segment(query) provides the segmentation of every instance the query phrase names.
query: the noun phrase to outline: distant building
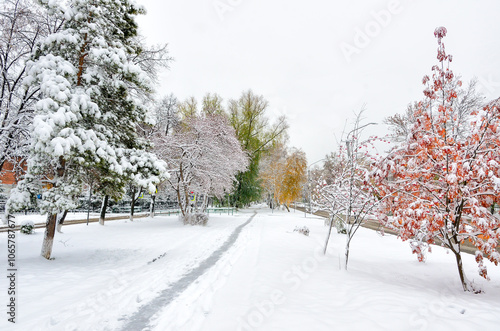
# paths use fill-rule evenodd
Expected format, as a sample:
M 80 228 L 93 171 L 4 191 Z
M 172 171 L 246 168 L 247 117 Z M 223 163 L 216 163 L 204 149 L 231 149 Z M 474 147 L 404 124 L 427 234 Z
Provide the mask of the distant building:
M 26 165 L 25 161 L 21 161 L 16 164 L 9 161 L 5 161 L 5 162 L 0 173 L 0 193 L 3 195 L 8 195 L 11 189 L 16 186 L 19 180 L 20 180 L 26 169 Z

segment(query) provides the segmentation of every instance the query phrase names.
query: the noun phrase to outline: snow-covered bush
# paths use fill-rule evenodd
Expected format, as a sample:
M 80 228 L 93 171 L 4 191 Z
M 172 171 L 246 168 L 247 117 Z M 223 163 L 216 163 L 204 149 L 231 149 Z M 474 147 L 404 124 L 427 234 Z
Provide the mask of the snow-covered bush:
M 335 224 L 337 232 L 337 233 L 346 234 L 347 234 L 347 230 L 345 226 L 345 222 L 341 220 L 336 220 Z
M 34 222 L 30 220 L 25 220 L 21 222 L 20 231 L 21 233 L 26 234 L 33 234 L 34 232 Z
M 304 226 L 302 227 L 297 227 L 294 229 L 294 233 L 296 231 L 306 236 L 309 236 L 309 232 L 310 232 L 308 228 L 309 227 Z
M 337 231 L 337 233 L 346 234 L 347 234 L 347 232 L 344 221 L 340 219 L 335 219 L 337 220 L 334 220 L 334 224 Z M 329 227 L 331 226 L 331 222 L 333 221 L 331 218 L 325 218 L 324 224 Z
M 209 218 L 207 214 L 201 213 L 196 213 L 192 214 L 186 214 L 185 216 L 181 216 L 184 224 L 196 225 L 200 225 L 205 226 L 207 223 Z

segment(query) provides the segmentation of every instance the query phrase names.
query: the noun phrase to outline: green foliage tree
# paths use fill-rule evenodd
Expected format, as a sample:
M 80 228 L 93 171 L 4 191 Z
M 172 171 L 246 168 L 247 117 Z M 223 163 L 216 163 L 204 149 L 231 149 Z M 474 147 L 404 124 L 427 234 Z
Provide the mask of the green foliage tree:
M 275 123 L 271 124 L 265 113 L 269 103 L 262 96 L 256 95 L 250 90 L 242 93 L 241 97 L 237 100 L 230 100 L 229 105 L 229 113 L 230 121 L 243 148 L 248 154 L 250 158 L 250 162 L 248 170 L 239 174 L 237 178 L 236 186 L 232 198 L 232 204 L 237 207 L 241 207 L 247 205 L 251 202 L 260 199 L 262 192 L 261 184 L 259 178 L 259 164 L 263 152 L 270 148 L 272 142 L 286 133 L 288 126 L 285 116 L 280 117 Z
M 201 110 L 202 114 L 207 115 L 221 115 L 225 116 L 227 114 L 226 113 L 222 104 L 223 99 L 217 94 L 216 93 L 212 94 L 211 93 L 207 93 L 204 97 L 202 103 L 202 108 Z

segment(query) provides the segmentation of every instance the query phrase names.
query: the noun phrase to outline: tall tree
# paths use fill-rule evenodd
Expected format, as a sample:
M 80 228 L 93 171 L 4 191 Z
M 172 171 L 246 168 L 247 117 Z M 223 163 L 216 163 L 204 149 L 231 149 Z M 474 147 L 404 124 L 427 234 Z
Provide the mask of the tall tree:
M 51 29 L 57 30 L 61 21 L 55 20 L 48 24 L 45 11 L 39 5 L 28 0 L 4 0 L 0 9 L 0 172 L 6 160 L 18 167 L 26 157 L 33 117 L 34 105 L 37 99 L 39 90 L 38 86 L 23 84 L 24 79 L 28 73 L 26 65 L 38 41 L 42 38 L 47 36 Z
M 208 93 L 203 97 L 201 113 L 207 115 L 226 115 L 224 108 L 222 104 L 223 99 L 218 94 L 214 93 L 215 94 Z
M 262 184 L 263 189 L 270 207 L 274 210 L 274 206 L 281 204 L 279 198 L 281 186 L 283 179 L 285 164 L 287 155 L 287 151 L 284 143 L 280 141 L 275 141 L 272 146 L 263 156 L 259 166 L 259 178 Z
M 178 114 L 180 115 L 181 119 L 186 119 L 194 117 L 198 115 L 198 103 L 195 97 L 191 96 L 182 102 L 178 104 Z
M 464 272 L 461 254 L 461 244 L 465 241 L 469 241 L 477 248 L 476 259 L 478 263 L 480 275 L 487 278 L 487 270 L 483 263 L 484 256 L 497 265 L 500 261 L 500 255 L 496 249 L 500 236 L 500 220 L 492 215 L 491 205 L 500 202 L 500 155 L 498 147 L 500 140 L 500 104 L 498 99 L 480 110 L 471 111 L 472 119 L 466 124 L 468 129 L 465 133 L 460 119 L 463 114 L 462 109 L 457 101 L 458 94 L 456 89 L 461 83 L 457 81 L 450 67 L 452 57 L 446 53 L 443 40 L 447 32 L 444 27 L 438 27 L 434 33 L 438 43 L 437 58 L 439 63 L 432 67 L 432 77 L 425 76 L 423 82 L 426 87 L 424 91 L 425 99 L 417 103 L 414 114 L 415 122 L 408 135 L 408 140 L 395 147 L 372 174 L 372 178 L 377 181 L 378 193 L 379 197 L 386 198 L 381 211 L 381 220 L 387 226 L 396 229 L 403 240 L 410 240 L 414 252 L 420 261 L 424 261 L 426 249 L 430 250 L 429 244 L 438 243 L 449 249 L 454 254 L 461 283 L 464 291 L 475 291 L 473 285 L 468 281 Z M 392 213 L 392 217 L 386 217 L 387 213 Z
M 268 193 L 273 201 L 278 205 L 283 205 L 290 212 L 289 205 L 294 201 L 300 197 L 306 179 L 307 161 L 305 153 L 299 149 L 293 148 L 288 152 L 282 144 L 276 144 L 273 148 L 271 152 L 262 159 L 261 164 L 260 177 L 263 183 L 263 187 Z
M 39 0 L 49 10 L 50 20 L 63 21 L 61 28 L 46 38 L 35 50 L 32 61 L 29 66 L 29 74 L 24 83 L 28 86 L 39 86 L 42 97 L 36 104 L 31 146 L 27 174 L 8 201 L 8 210 L 21 208 L 30 203 L 30 195 L 42 192 L 42 199 L 38 202 L 42 211 L 48 215 L 44 241 L 42 247 L 42 257 L 50 258 L 57 214 L 76 206 L 76 199 L 83 187 L 83 177 L 89 168 L 108 175 L 120 187 L 124 186 L 123 176 L 136 178 L 154 188 L 154 183 L 159 181 L 160 174 L 165 171 L 165 163 L 145 151 L 149 144 L 137 134 L 137 125 L 146 120 L 146 112 L 134 96 L 135 91 L 147 91 L 151 89 L 150 79 L 139 66 L 130 61 L 132 54 L 140 49 L 136 41 L 137 32 L 136 15 L 144 13 L 144 9 L 127 0 L 71 0 L 65 5 L 55 1 Z M 142 169 L 152 169 L 146 176 Z
M 155 125 L 152 130 L 154 133 L 158 133 L 160 130 L 163 134 L 168 135 L 174 127 L 176 127 L 180 121 L 178 107 L 178 101 L 176 97 L 172 94 L 171 94 L 160 99 L 156 104 L 154 113 Z
M 242 149 L 235 135 L 234 130 L 229 124 L 225 116 L 217 115 L 202 116 L 191 116 L 175 127 L 171 134 L 165 136 L 161 131 L 155 138 L 155 148 L 158 155 L 168 163 L 171 177 L 167 182 L 177 195 L 177 200 L 185 223 L 190 223 L 192 214 L 194 196 L 204 198 L 201 209 L 204 213 L 208 202 L 207 197 L 212 196 L 220 198 L 227 192 L 231 191 L 237 173 L 245 170 L 248 162 L 246 154 Z
M 261 96 L 256 95 L 250 90 L 243 93 L 238 100 L 230 100 L 229 105 L 229 115 L 231 123 L 241 144 L 243 149 L 247 152 L 250 157 L 250 163 L 247 171 L 240 173 L 237 177 L 236 188 L 232 200 L 235 206 L 240 207 L 248 204 L 253 201 L 258 200 L 261 196 L 261 185 L 259 182 L 259 163 L 261 158 L 262 152 L 271 147 L 273 141 L 286 133 L 288 126 L 285 116 L 280 117 L 275 123 L 271 124 L 265 113 L 269 103 Z
M 293 148 L 287 158 L 284 169 L 283 181 L 282 183 L 279 198 L 283 203 L 288 211 L 290 211 L 289 206 L 292 202 L 300 197 L 306 179 L 307 161 L 305 153 L 299 149 Z

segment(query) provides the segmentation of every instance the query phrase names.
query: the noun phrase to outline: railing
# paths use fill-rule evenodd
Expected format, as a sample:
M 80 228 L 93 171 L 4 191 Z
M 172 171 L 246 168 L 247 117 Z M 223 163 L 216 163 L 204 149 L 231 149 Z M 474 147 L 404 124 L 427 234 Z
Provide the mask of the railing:
M 218 214 L 220 215 L 225 214 L 230 215 L 234 215 L 234 212 L 238 210 L 237 209 L 232 207 L 229 208 L 225 207 L 216 207 L 212 208 L 208 208 L 207 207 L 206 212 L 209 216 L 212 212 L 212 214 Z M 157 215 L 166 215 L 168 216 L 173 215 L 177 215 L 181 212 L 180 211 L 179 209 L 169 209 L 165 210 L 155 210 L 154 214 Z
M 131 210 L 130 206 L 121 206 L 117 207 L 111 207 L 111 211 L 114 213 L 130 213 L 131 211 Z M 138 212 L 142 212 L 143 210 L 142 206 L 134 206 L 134 213 Z
M 218 208 L 207 208 L 206 212 L 210 215 L 211 211 L 213 213 L 219 213 L 220 216 L 223 213 L 229 215 L 233 215 L 234 211 L 236 211 L 236 208 L 231 207 L 227 208 L 225 207 L 222 207 Z

